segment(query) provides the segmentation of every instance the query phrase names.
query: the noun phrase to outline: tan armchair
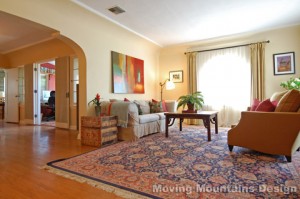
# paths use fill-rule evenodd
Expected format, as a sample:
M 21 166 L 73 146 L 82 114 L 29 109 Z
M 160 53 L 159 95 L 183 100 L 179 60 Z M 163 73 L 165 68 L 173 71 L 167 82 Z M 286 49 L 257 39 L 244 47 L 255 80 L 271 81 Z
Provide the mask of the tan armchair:
M 229 150 L 232 151 L 234 146 L 238 146 L 247 148 L 255 150 L 261 152 L 269 154 L 280 155 L 284 155 L 289 163 L 291 160 L 292 154 L 299 149 L 300 145 L 300 112 L 250 112 L 246 111 L 241 113 L 241 118 L 239 123 L 228 132 L 228 142 Z

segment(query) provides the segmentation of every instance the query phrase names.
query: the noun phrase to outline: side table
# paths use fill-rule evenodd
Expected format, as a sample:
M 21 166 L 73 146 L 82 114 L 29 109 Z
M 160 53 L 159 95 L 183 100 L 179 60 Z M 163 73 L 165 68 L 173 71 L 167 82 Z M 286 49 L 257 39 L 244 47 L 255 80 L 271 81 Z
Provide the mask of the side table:
M 112 144 L 117 142 L 117 135 L 118 131 L 117 126 L 117 116 L 82 116 L 81 119 L 81 142 L 83 145 L 87 145 L 91 146 L 100 147 L 104 145 Z

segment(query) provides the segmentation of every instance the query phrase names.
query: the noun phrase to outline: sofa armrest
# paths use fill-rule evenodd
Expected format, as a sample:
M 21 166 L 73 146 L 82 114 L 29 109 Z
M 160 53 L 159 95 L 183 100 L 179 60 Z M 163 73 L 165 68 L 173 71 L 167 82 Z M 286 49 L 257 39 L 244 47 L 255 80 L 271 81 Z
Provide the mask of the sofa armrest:
M 176 111 L 177 105 L 177 101 L 175 100 L 165 100 L 166 107 L 168 112 L 178 112 Z
M 134 126 L 139 125 L 139 117 L 138 108 L 136 104 L 132 102 L 130 102 L 128 113 L 128 126 Z
M 297 150 L 300 145 L 300 114 L 295 112 L 248 112 L 246 111 L 241 113 L 241 118 L 238 124 L 228 132 L 228 145 L 244 147 L 271 154 L 286 155 L 290 155 Z
M 139 117 L 137 105 L 135 103 L 131 102 L 125 102 L 119 101 L 117 102 L 112 102 L 115 103 L 124 103 L 128 104 L 127 109 L 129 110 L 124 110 L 124 112 L 128 112 L 128 125 L 126 126 L 134 126 L 139 124 L 139 120 L 138 115 Z M 110 110 L 111 102 L 102 102 L 101 105 L 101 114 L 110 115 L 111 115 Z

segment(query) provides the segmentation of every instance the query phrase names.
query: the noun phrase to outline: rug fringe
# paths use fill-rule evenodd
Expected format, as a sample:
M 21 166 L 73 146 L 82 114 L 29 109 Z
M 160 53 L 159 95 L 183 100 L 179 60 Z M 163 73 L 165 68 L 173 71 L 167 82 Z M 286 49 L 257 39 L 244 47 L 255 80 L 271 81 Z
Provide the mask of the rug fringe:
M 45 170 L 49 172 L 69 179 L 74 180 L 81 183 L 86 183 L 96 188 L 101 189 L 108 192 L 113 193 L 118 196 L 128 199 L 132 199 L 139 198 L 144 199 L 148 199 L 150 198 L 139 194 L 128 191 L 103 183 L 90 179 L 85 178 L 81 176 L 57 169 L 47 165 L 44 166 L 40 167 L 40 168 Z

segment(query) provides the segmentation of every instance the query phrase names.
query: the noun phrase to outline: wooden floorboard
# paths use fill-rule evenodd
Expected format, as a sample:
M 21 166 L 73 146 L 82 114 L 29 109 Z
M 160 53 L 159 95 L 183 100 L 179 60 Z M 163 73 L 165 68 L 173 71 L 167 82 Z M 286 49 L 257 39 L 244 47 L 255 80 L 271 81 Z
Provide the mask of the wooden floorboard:
M 38 198 L 45 199 L 49 198 L 62 199 L 70 198 L 74 199 L 78 198 L 82 199 L 86 198 L 91 199 L 95 198 L 108 199 L 116 199 L 120 197 L 83 183 L 77 182 L 48 172 L 39 168 L 48 162 L 59 159 L 73 156 L 96 149 L 97 148 L 82 145 L 77 138 L 78 131 L 66 130 L 52 127 L 42 126 L 23 126 L 15 124 L 8 124 L 0 120 L 0 199 L 12 199 L 16 198 L 33 199 Z

